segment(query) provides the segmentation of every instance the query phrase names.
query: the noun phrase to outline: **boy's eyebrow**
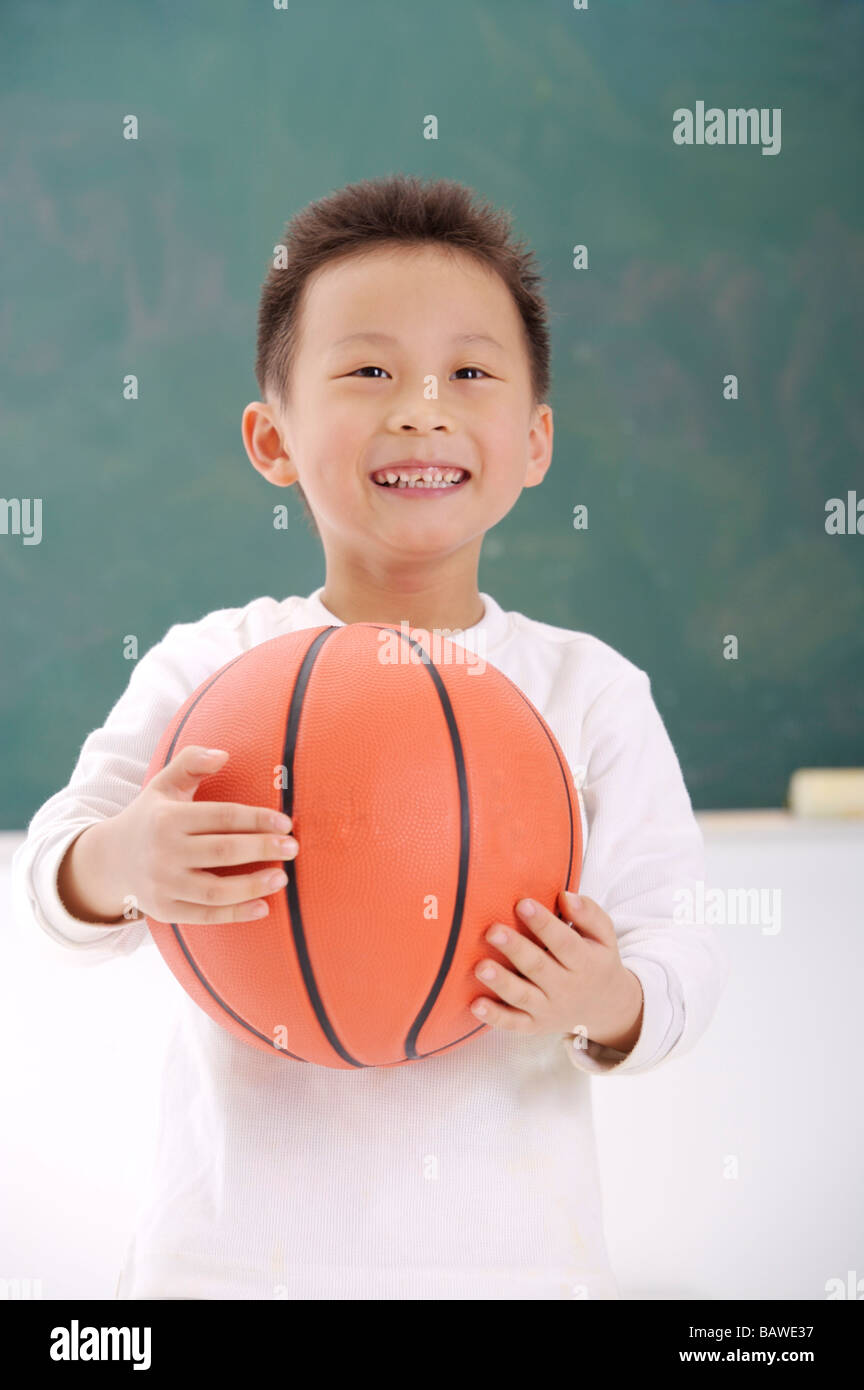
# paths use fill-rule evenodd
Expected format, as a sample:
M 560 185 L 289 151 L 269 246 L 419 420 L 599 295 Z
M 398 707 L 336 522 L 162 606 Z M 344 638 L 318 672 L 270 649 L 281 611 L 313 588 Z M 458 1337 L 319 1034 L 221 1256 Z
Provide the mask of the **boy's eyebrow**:
M 347 335 L 330 345 L 333 349 L 351 341 L 363 340 L 384 345 L 394 345 L 399 341 L 391 335 L 382 332 L 362 331 Z M 466 345 L 470 343 L 486 343 L 504 351 L 503 345 L 491 336 L 487 334 L 473 333 L 454 334 L 451 340 L 454 344 Z

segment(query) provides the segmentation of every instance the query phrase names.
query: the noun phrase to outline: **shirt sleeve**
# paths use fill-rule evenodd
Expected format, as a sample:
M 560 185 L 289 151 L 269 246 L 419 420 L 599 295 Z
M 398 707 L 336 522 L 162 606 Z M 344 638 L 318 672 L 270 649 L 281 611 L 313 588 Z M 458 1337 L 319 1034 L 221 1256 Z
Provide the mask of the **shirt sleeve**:
M 28 826 L 26 838 L 14 853 L 11 868 L 13 916 L 17 930 L 30 933 L 35 925 L 55 947 L 63 948 L 63 959 L 74 965 L 90 965 L 133 952 L 150 936 L 146 921 L 119 918 L 115 924 L 99 925 L 79 920 L 69 913 L 57 891 L 57 872 L 67 849 L 85 828 L 120 813 L 139 792 L 161 733 L 191 692 L 211 673 L 236 653 L 236 646 L 226 649 L 230 631 L 202 623 L 174 625 L 133 667 L 126 689 L 110 711 L 103 726 L 87 735 L 68 785 L 49 798 L 34 815 Z
M 697 883 L 705 878 L 704 841 L 691 804 L 676 753 L 652 697 L 649 676 L 635 667 L 615 679 L 591 705 L 583 724 L 586 776 L 582 791 L 589 830 L 579 889 L 606 910 L 614 924 L 622 963 L 640 980 L 643 996 L 643 1017 L 639 1038 L 628 1054 L 570 1033 L 563 1040 L 573 1066 L 593 1074 L 629 1075 L 648 1070 L 689 1050 L 707 1028 L 728 977 L 728 962 L 711 928 L 685 919 L 684 904 L 693 902 Z

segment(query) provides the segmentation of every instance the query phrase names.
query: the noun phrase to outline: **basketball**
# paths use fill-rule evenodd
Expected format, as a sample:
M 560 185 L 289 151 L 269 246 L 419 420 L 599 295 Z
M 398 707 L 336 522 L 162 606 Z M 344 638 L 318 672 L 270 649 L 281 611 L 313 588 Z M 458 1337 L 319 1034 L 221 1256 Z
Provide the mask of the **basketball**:
M 222 768 L 201 782 L 195 799 L 260 805 L 291 816 L 300 851 L 293 860 L 220 867 L 212 873 L 248 873 L 260 867 L 284 868 L 289 882 L 267 897 L 269 916 L 245 922 L 195 924 L 147 922 L 155 943 L 176 978 L 199 1007 L 237 1039 L 286 1060 L 342 1069 L 404 1065 L 450 1051 L 488 1031 L 468 1007 L 485 989 L 473 973 L 482 956 L 509 967 L 511 962 L 484 939 L 493 922 L 502 922 L 532 939 L 514 908 L 527 895 L 557 914 L 560 889 L 578 890 L 583 855 L 579 800 L 565 756 L 539 712 L 507 676 L 457 643 L 398 627 L 364 622 L 305 629 L 267 640 L 228 662 L 193 691 L 162 733 L 143 785 L 189 744 L 223 748 L 229 755 Z

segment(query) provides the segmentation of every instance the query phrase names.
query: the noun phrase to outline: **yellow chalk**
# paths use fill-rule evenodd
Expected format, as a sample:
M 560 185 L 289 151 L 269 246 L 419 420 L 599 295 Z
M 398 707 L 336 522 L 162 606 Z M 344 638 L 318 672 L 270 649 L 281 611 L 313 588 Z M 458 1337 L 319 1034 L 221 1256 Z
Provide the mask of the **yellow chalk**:
M 864 768 L 802 768 L 795 771 L 790 779 L 787 797 L 789 811 L 798 816 L 829 817 L 855 817 L 864 816 Z

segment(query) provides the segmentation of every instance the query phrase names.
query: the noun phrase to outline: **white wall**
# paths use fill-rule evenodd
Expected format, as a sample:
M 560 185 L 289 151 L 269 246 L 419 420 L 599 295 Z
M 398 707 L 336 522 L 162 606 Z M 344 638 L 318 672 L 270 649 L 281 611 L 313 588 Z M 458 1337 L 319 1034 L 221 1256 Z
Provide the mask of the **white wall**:
M 751 816 L 700 815 L 706 841 L 708 887 L 782 889 L 780 929 L 775 935 L 750 925 L 716 927 L 731 963 L 730 979 L 711 1028 L 690 1053 L 641 1076 L 597 1079 L 593 1091 L 610 1256 L 625 1296 L 634 1298 L 825 1299 L 826 1280 L 864 1274 L 864 1126 L 862 1122 L 862 993 L 864 989 L 864 822 L 797 821 L 781 812 Z M 728 1155 L 737 1160 L 738 1177 L 723 1176 Z

